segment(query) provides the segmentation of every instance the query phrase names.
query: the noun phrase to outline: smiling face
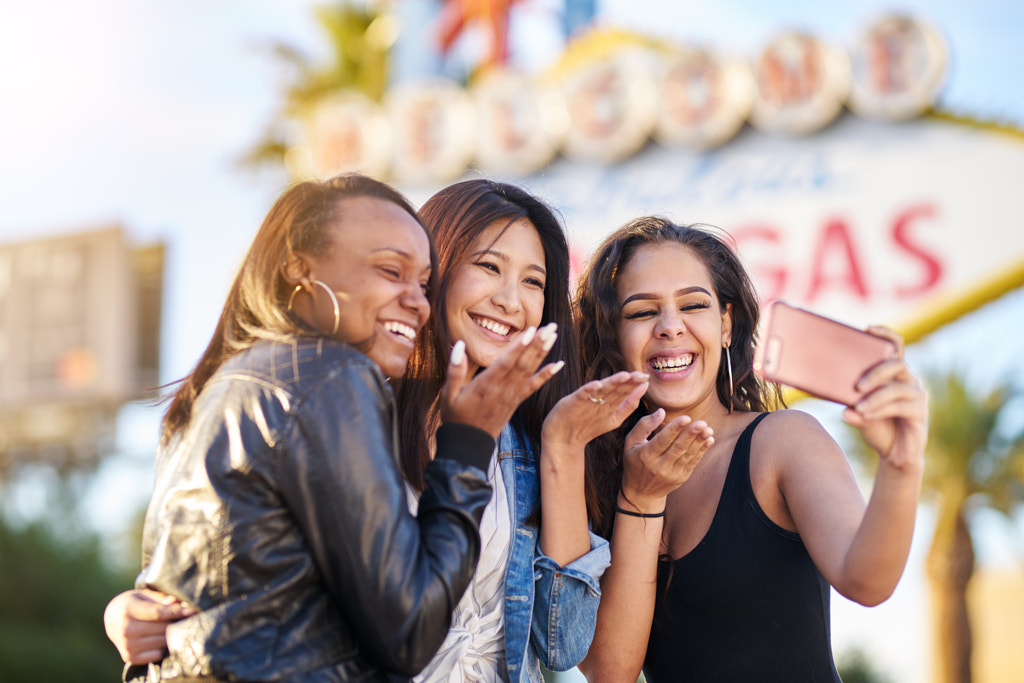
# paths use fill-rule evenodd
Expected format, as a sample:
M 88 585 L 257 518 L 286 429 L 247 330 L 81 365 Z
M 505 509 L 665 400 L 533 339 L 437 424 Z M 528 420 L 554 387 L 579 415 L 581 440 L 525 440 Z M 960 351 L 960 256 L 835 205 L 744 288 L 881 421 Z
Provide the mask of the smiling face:
M 722 309 L 706 267 L 690 248 L 675 242 L 662 242 L 640 246 L 616 278 L 616 293 L 621 306 L 618 332 L 619 347 L 628 370 L 649 373 L 650 379 L 646 402 L 665 409 L 670 418 L 683 414 L 699 419 L 726 410 L 717 396 L 716 379 L 723 352 L 722 344 L 729 341 L 731 322 L 728 310 Z
M 319 280 L 336 293 L 339 305 L 338 327 L 335 337 L 356 347 L 372 359 L 388 377 L 398 377 L 404 374 L 415 336 L 429 317 L 429 304 L 425 292 L 431 271 L 430 248 L 426 232 L 410 214 L 392 202 L 372 197 L 359 197 L 341 200 L 338 215 L 331 229 L 331 244 L 320 257 L 301 256 L 300 262 L 309 272 L 295 277 L 308 294 L 295 297 L 295 312 L 316 328 L 328 332 L 334 328 L 335 320 L 333 304 L 325 289 L 312 281 Z
M 465 343 L 471 371 L 491 365 L 500 355 L 528 326 L 540 326 L 544 309 L 546 276 L 545 254 L 539 235 L 530 221 L 522 218 L 509 225 L 506 219 L 495 221 L 477 235 L 447 286 L 446 299 L 449 333 L 452 341 L 462 339 Z

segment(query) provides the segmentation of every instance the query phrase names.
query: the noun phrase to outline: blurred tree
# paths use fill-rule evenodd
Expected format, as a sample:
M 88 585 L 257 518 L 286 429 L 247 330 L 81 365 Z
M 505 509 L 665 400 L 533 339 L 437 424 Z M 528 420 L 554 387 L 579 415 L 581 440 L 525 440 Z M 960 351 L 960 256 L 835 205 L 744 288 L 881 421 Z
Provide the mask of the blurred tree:
M 930 412 L 930 430 L 924 486 L 926 495 L 937 504 L 937 522 L 926 565 L 933 611 L 932 618 L 935 683 L 965 683 L 971 680 L 971 631 L 966 594 L 968 583 L 975 569 L 973 544 L 966 515 L 973 506 L 987 506 L 1009 515 L 1015 507 L 1024 504 L 1024 425 L 1019 424 L 1007 433 L 1000 419 L 1008 402 L 1021 392 L 1006 384 L 1000 385 L 984 397 L 972 396 L 961 377 L 951 374 L 944 377 L 929 376 Z
M 837 668 L 843 683 L 890 683 L 891 679 L 878 671 L 863 650 L 859 648 L 852 648 L 837 659 Z
M 291 142 L 288 131 L 310 106 L 326 95 L 344 88 L 358 90 L 377 102 L 382 97 L 388 81 L 388 51 L 397 37 L 398 28 L 394 15 L 374 8 L 379 3 L 342 1 L 320 6 L 315 9 L 316 20 L 327 35 L 330 58 L 322 65 L 294 46 L 279 42 L 271 43 L 270 49 L 276 58 L 286 66 L 285 84 L 278 109 L 272 117 L 262 137 L 246 152 L 241 161 L 245 167 L 274 166 L 281 168 Z
M 109 682 L 120 679 L 121 661 L 113 645 L 106 639 L 102 626 L 102 614 L 108 599 L 132 584 L 132 577 L 109 567 L 97 536 L 62 534 L 45 522 L 36 522 L 22 529 L 14 529 L 0 516 L 0 670 L 4 683 L 55 681 Z
M 967 587 L 975 569 L 974 548 L 967 517 L 970 510 L 985 506 L 1008 515 L 1024 503 L 1024 423 L 1007 424 L 1005 407 L 1016 399 L 1024 399 L 1024 391 L 1007 383 L 998 386 L 985 396 L 974 396 L 956 373 L 931 373 L 924 378 L 929 394 L 929 430 L 922 498 L 936 506 L 936 525 L 926 560 L 926 569 L 932 613 L 930 617 L 934 683 L 970 683 L 972 639 L 967 600 Z M 864 461 L 868 455 L 863 441 L 855 440 L 859 447 L 852 450 Z

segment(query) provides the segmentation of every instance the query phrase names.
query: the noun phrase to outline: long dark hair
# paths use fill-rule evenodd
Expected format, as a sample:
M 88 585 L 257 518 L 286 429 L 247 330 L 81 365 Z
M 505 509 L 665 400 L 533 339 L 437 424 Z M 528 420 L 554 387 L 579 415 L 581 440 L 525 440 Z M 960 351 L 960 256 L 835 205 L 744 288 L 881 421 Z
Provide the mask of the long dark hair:
M 760 312 L 758 299 L 749 276 L 724 234 L 717 234 L 711 226 L 681 226 L 659 217 L 641 217 L 628 223 L 611 234 L 597 249 L 578 282 L 575 304 L 585 381 L 608 376 L 626 368 L 616 336 L 622 310 L 616 293 L 616 278 L 641 246 L 670 242 L 686 246 L 706 267 L 721 307 L 731 304 L 731 339 L 728 351 L 732 363 L 734 384 L 731 390 L 725 361 L 721 362 L 716 380 L 717 393 L 721 404 L 736 410 L 760 412 L 782 403 L 777 385 L 764 383 L 753 371 L 753 360 Z M 610 533 L 611 513 L 621 482 L 623 440 L 644 412 L 639 409 L 616 431 L 594 440 L 588 447 L 588 460 L 594 463 L 600 502 L 595 527 L 599 532 Z
M 483 179 L 474 179 L 454 184 L 433 195 L 421 208 L 419 214 L 423 223 L 432 233 L 438 249 L 438 294 L 431 319 L 417 337 L 406 375 L 398 384 L 398 397 L 402 467 L 407 480 L 419 491 L 424 488 L 423 471 L 429 461 L 428 428 L 436 418 L 436 400 L 444 383 L 452 340 L 449 333 L 445 293 L 457 269 L 464 261 L 472 242 L 495 221 L 506 221 L 508 226 L 524 217 L 536 228 L 544 249 L 546 278 L 542 324 L 558 323 L 558 337 L 547 360 L 565 360 L 565 367 L 519 407 L 510 423 L 538 449 L 543 420 L 559 399 L 571 392 L 579 385 L 580 363 L 569 293 L 569 248 L 561 222 L 547 204 L 516 186 Z
M 340 201 L 352 198 L 373 197 L 394 203 L 420 222 L 415 210 L 406 198 L 388 185 L 359 174 L 348 174 L 322 181 L 306 181 L 293 185 L 278 198 L 266 216 L 246 254 L 232 284 L 212 338 L 193 371 L 178 382 L 161 425 L 161 439 L 164 444 L 189 424 L 195 400 L 209 379 L 227 359 L 262 339 L 279 340 L 313 332 L 286 310 L 291 288 L 283 276 L 282 265 L 288 255 L 298 252 L 315 257 L 322 256 L 332 245 L 331 229 L 336 221 L 343 218 Z M 432 264 L 438 260 L 431 240 Z M 434 276 L 432 272 L 430 285 L 433 291 Z

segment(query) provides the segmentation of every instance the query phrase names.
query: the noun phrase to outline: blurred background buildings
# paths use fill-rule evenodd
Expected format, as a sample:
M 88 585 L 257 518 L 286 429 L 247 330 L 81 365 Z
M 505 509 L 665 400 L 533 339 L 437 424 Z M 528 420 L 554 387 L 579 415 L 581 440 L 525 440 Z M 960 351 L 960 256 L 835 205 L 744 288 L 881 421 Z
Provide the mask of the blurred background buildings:
M 1024 681 L 1024 472 L 1019 448 L 1024 426 L 1024 195 L 1019 188 L 1024 172 L 1024 6 L 1009 0 L 853 3 L 617 0 L 362 0 L 231 0 L 215 3 L 56 2 L 7 4 L 0 11 L 0 198 L 0 514 L 0 678 L 5 681 L 116 677 L 117 657 L 98 625 L 104 603 L 138 570 L 137 528 L 150 491 L 160 409 L 149 390 L 187 374 L 209 339 L 235 267 L 271 202 L 293 178 L 360 168 L 395 183 L 418 204 L 447 182 L 481 174 L 520 183 L 563 211 L 578 265 L 602 237 L 630 217 L 650 213 L 721 226 L 733 235 L 765 298 L 784 297 L 857 325 L 881 321 L 905 333 L 913 366 L 935 381 L 948 431 L 933 441 L 935 461 L 958 463 L 955 476 L 932 471 L 907 572 L 892 600 L 872 610 L 833 599 L 833 639 L 837 658 L 874 681 L 950 681 L 931 639 L 949 620 L 934 613 L 929 601 L 961 579 L 973 627 L 972 679 L 986 683 Z M 976 572 L 942 571 L 940 521 L 950 508 L 962 516 Z M 817 414 L 841 442 L 848 441 L 834 407 L 807 400 L 798 406 Z

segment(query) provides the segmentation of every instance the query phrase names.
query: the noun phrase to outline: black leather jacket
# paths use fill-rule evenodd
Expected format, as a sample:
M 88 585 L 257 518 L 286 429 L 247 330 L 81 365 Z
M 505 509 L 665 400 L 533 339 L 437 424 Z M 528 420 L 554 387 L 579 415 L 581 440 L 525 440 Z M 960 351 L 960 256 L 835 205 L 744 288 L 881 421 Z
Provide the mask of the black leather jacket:
M 413 675 L 425 666 L 443 641 L 452 612 L 474 572 L 479 554 L 478 522 L 492 493 L 485 474 L 495 441 L 483 431 L 463 425 L 445 425 L 437 433 L 437 457 L 428 467 L 417 519 L 410 515 L 398 462 L 395 405 L 391 390 L 374 362 L 346 345 L 302 336 L 289 343 L 260 342 L 226 362 L 205 387 L 195 405 L 189 426 L 158 457 L 156 484 L 146 517 L 143 545 L 145 567 L 136 584 L 171 594 L 200 608 L 199 614 L 170 625 L 166 633 L 170 654 L 160 664 L 126 669 L 126 679 L 153 681 L 202 676 L 239 681 L 392 681 Z

